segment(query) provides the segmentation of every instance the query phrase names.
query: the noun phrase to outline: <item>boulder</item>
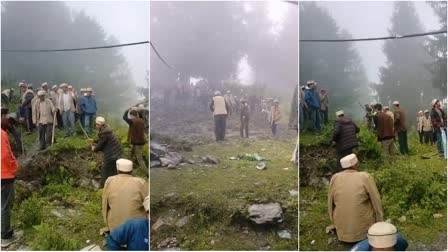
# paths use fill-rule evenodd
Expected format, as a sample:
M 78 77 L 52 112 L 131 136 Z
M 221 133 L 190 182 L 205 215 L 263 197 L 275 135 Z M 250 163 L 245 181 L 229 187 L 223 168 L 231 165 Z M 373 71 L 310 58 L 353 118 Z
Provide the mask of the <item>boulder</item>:
M 248 210 L 250 219 L 257 224 L 279 223 L 283 221 L 282 216 L 283 212 L 281 207 L 279 203 L 269 203 L 265 204 L 255 204 L 250 206 Z
M 219 159 L 218 159 L 215 157 L 211 155 L 206 155 L 208 156 L 202 157 L 202 160 L 204 163 L 217 164 L 219 163 Z

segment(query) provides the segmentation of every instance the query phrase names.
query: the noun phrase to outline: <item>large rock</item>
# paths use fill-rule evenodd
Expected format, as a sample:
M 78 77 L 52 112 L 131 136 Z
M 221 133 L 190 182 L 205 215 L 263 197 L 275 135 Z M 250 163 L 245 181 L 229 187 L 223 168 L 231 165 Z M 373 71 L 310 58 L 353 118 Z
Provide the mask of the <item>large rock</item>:
M 164 157 L 161 157 L 160 160 L 162 168 L 167 166 L 171 168 L 175 167 L 181 162 L 183 158 L 182 155 L 176 152 L 167 152 Z
M 165 155 L 167 152 L 167 148 L 164 146 L 160 144 L 153 142 L 151 142 L 150 145 L 150 159 L 152 160 L 156 160 L 158 157 L 165 156 Z
M 283 221 L 282 218 L 282 209 L 279 203 L 270 203 L 266 204 L 255 204 L 250 206 L 248 210 L 249 214 L 249 218 L 257 224 L 279 223 Z
M 217 164 L 219 163 L 219 159 L 218 159 L 215 157 L 211 155 L 206 155 L 208 156 L 202 157 L 202 160 L 204 163 Z

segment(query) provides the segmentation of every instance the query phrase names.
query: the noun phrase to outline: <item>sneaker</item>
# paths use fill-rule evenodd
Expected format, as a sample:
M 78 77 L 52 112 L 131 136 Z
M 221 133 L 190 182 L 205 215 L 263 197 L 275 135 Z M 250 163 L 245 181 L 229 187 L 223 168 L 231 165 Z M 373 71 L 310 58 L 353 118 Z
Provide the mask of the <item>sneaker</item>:
M 1 248 L 6 248 L 10 246 L 12 244 L 16 242 L 22 238 L 23 236 L 23 231 L 18 231 L 14 233 L 11 238 L 5 239 L 1 239 Z

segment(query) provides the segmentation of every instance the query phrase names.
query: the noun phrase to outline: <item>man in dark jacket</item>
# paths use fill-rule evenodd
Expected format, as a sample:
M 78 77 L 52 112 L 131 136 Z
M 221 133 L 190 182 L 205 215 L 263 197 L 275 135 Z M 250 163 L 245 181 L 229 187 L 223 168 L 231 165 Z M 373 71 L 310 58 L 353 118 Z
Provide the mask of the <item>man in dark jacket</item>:
M 386 113 L 382 111 L 382 105 L 380 104 L 376 104 L 375 106 L 376 112 L 376 116 L 374 117 L 377 134 L 377 138 L 379 142 L 381 142 L 384 154 L 387 156 L 393 155 L 394 145 L 394 122 L 391 116 L 387 115 Z
M 344 116 L 344 111 L 340 111 L 336 112 L 336 118 L 334 126 L 333 137 L 332 139 L 336 146 L 336 150 L 338 158 L 338 165 L 341 169 L 340 160 L 344 157 L 353 153 L 353 148 L 358 146 L 356 135 L 360 130 L 358 127 L 351 119 Z
M 406 115 L 404 111 L 402 110 L 398 101 L 394 101 L 393 103 L 394 109 L 394 129 L 398 137 L 400 147 L 400 151 L 402 155 L 409 154 L 409 152 L 407 140 L 407 134 Z
M 320 105 L 320 100 L 319 95 L 316 90 L 316 82 L 315 82 L 311 80 L 307 82 L 307 87 L 305 91 L 305 101 L 310 112 L 310 115 L 312 123 L 312 129 L 315 133 L 316 132 L 320 130 L 320 116 L 319 111 L 321 106 Z
M 140 117 L 137 108 L 131 108 L 126 110 L 123 116 L 123 120 L 127 122 L 129 126 L 128 136 L 128 140 L 132 146 L 131 153 L 131 158 L 137 161 L 140 168 L 144 169 L 145 173 L 149 173 L 148 172 L 147 166 L 143 158 L 143 148 L 146 143 L 146 137 L 145 132 L 146 132 L 144 120 Z M 129 112 L 129 117 L 128 115 Z
M 91 126 L 93 119 L 93 118 L 97 111 L 97 107 L 96 100 L 92 96 L 93 89 L 92 88 L 88 88 L 87 87 L 85 96 L 82 96 L 79 103 L 80 109 L 80 113 L 82 116 L 80 117 L 83 127 L 87 134 L 90 134 L 91 130 Z
M 108 177 L 113 176 L 117 174 L 116 166 L 116 162 L 122 155 L 122 149 L 120 143 L 116 138 L 111 129 L 109 125 L 106 125 L 106 120 L 102 117 L 96 117 L 96 127 L 99 131 L 98 135 L 99 139 L 94 141 L 95 145 L 91 147 L 93 152 L 103 152 L 103 157 L 104 163 L 103 167 L 101 171 L 101 188 L 104 187 L 104 184 Z
M 431 118 L 432 126 L 437 138 L 437 147 L 439 156 L 443 157 L 444 155 L 444 151 L 442 139 L 443 135 L 441 130 L 446 131 L 447 120 L 447 116 L 445 112 L 441 109 L 440 101 L 438 99 L 434 99 L 432 102 Z

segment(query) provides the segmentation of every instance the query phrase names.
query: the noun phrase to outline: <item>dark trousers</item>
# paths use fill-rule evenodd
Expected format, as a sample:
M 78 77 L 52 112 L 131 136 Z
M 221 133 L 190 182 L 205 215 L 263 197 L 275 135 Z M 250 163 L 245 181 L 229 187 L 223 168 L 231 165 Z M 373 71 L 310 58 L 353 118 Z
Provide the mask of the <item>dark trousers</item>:
M 1 179 L 1 239 L 8 239 L 12 237 L 13 233 L 11 226 L 11 211 L 13 207 L 14 198 L 15 190 L 15 184 L 14 186 L 15 179 Z
M 418 131 L 419 139 L 420 144 L 423 144 L 423 139 L 424 135 L 423 131 Z
M 328 123 L 328 107 L 325 111 L 321 110 L 320 111 L 320 117 L 322 118 L 320 118 L 323 123 L 326 124 Z
M 340 162 L 343 157 L 344 159 L 344 157 L 353 153 L 353 148 L 350 148 L 350 149 L 339 151 L 337 151 L 338 165 L 338 167 L 341 171 L 342 169 L 342 167 Z
M 34 128 L 34 125 L 32 119 L 32 109 L 30 108 L 25 108 L 25 118 L 26 128 L 28 132 L 32 132 Z
M 433 143 L 432 138 L 432 131 L 423 131 L 424 141 L 425 144 Z
M 277 130 L 277 124 L 276 123 L 272 123 L 271 126 L 271 130 L 274 137 L 276 136 Z
M 400 149 L 401 154 L 409 154 L 409 152 L 407 140 L 407 131 L 399 131 L 398 133 L 398 137 L 399 141 Z
M 226 127 L 226 121 L 227 115 L 216 115 L 214 116 L 215 122 L 215 133 L 216 141 L 224 141 L 225 137 Z
M 56 117 L 58 124 L 57 122 L 58 128 L 62 129 L 63 128 L 63 124 L 62 115 L 58 109 Z
M 117 175 L 116 160 L 106 161 L 105 159 L 103 167 L 101 171 L 101 184 L 100 182 L 101 188 L 103 188 L 105 183 L 108 177 L 109 178 L 111 176 Z
M 40 149 L 42 150 L 47 148 L 47 146 L 51 145 L 52 136 L 52 132 L 53 124 L 48 124 L 42 125 L 44 124 L 39 124 L 38 129 L 39 137 Z
M 240 120 L 240 136 L 243 137 L 244 137 L 243 131 L 245 131 L 246 138 L 249 138 L 249 120 L 247 117 L 243 119 L 242 117 Z
M 15 143 L 14 150 L 19 153 L 22 153 L 22 146 L 21 137 L 22 137 L 20 133 L 18 132 L 14 126 L 12 126 L 8 131 L 10 132 L 14 139 Z

